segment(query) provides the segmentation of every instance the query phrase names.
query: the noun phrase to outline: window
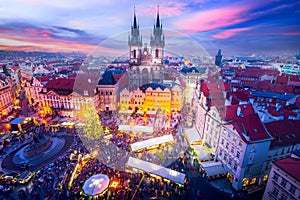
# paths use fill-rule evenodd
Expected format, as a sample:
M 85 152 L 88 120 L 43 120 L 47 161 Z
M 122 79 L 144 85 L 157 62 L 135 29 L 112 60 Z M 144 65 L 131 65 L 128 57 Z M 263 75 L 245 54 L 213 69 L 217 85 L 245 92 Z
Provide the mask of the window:
M 282 192 L 280 200 L 287 200 L 287 195 L 286 195 L 283 193 Z
M 281 185 L 281 186 L 286 187 L 286 183 L 287 183 L 286 179 L 282 178 Z
M 224 139 L 222 139 L 221 142 L 222 146 L 224 143 Z
M 243 143 L 240 139 L 239 144 L 239 146 L 242 146 L 242 142 Z
M 274 186 L 272 193 L 275 197 L 277 197 L 279 192 L 279 189 L 275 187 Z
M 236 156 L 238 158 L 240 158 L 240 153 L 241 152 L 237 151 Z
M 293 185 L 292 184 L 289 190 L 289 192 L 292 192 L 290 193 L 295 194 L 296 187 Z
M 234 136 L 233 139 L 233 141 L 236 141 L 237 140 L 237 136 Z
M 134 50 L 133 53 L 133 58 L 136 58 L 136 50 Z
M 249 161 L 253 161 L 254 155 L 254 153 L 251 153 L 249 157 Z
M 233 169 L 235 172 L 237 169 L 237 164 L 235 162 Z
M 229 145 L 228 141 L 226 144 L 226 149 L 228 149 Z
M 234 153 L 234 147 L 231 148 L 231 153 Z
M 232 159 L 230 158 L 228 163 L 231 167 L 232 163 Z
M 279 174 L 278 174 L 275 172 L 274 171 L 273 180 L 278 181 Z

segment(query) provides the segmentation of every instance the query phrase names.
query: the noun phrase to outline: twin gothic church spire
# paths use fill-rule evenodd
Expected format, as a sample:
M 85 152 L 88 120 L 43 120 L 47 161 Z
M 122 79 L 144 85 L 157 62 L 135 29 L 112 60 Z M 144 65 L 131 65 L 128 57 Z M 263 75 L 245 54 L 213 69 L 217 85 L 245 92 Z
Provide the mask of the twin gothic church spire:
M 165 44 L 164 37 L 162 29 L 162 24 L 160 20 L 159 9 L 159 5 L 157 8 L 157 14 L 155 23 L 153 29 L 153 33 L 150 38 L 151 53 L 153 60 L 154 63 L 162 63 L 162 60 L 164 51 L 163 49 Z M 134 9 L 133 23 L 131 27 L 131 32 L 128 39 L 128 43 L 130 50 L 130 63 L 135 64 L 139 64 L 142 58 L 142 36 L 140 36 L 139 26 L 137 20 L 135 9 L 135 6 Z

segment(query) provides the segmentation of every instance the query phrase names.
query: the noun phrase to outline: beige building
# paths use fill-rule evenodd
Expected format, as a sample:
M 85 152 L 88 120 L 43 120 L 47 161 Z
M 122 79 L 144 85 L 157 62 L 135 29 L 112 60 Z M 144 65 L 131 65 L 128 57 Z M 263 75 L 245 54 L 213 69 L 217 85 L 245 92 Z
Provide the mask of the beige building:
M 136 90 L 132 91 L 125 89 L 121 91 L 120 96 L 120 110 L 132 110 L 151 111 L 155 111 L 160 110 L 167 114 L 171 114 L 172 111 L 179 111 L 182 109 L 183 101 L 183 92 L 181 88 L 178 84 L 173 84 L 170 88 L 164 85 L 156 83 L 151 83 L 142 86 Z
M 13 106 L 12 91 L 11 86 L 8 81 L 4 77 L 3 80 L 0 76 L 0 117 L 4 117 L 8 115 L 8 113 L 12 111 Z M 1 77 L 1 73 L 0 75 Z
M 264 200 L 295 200 L 300 199 L 300 172 L 299 174 L 300 159 L 298 158 L 284 158 L 273 163 L 268 181 L 266 187 L 263 197 Z

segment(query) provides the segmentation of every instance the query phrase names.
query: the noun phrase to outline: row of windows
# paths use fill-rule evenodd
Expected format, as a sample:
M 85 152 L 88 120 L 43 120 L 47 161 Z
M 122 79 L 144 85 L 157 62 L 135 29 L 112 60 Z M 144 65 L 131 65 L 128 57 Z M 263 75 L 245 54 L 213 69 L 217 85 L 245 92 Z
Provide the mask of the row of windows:
M 293 184 L 289 183 L 285 178 L 281 177 L 281 180 L 280 185 L 284 188 L 286 188 L 288 182 L 290 186 L 289 191 L 290 193 L 295 194 L 296 188 Z M 279 180 L 280 175 L 278 173 L 274 172 L 274 174 L 272 178 L 275 182 L 278 182 Z
M 112 95 L 112 91 L 104 91 L 106 92 L 102 91 L 99 93 L 102 95 Z

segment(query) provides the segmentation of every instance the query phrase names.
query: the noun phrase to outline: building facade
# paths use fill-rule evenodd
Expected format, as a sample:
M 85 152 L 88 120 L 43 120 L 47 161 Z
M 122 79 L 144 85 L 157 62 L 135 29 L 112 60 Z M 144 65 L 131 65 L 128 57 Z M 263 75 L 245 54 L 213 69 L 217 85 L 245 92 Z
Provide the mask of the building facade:
M 182 109 L 183 101 L 183 93 L 182 89 L 179 85 L 175 84 L 170 88 L 164 85 L 155 83 L 150 83 L 140 87 L 136 90 L 130 91 L 126 89 L 122 90 L 120 94 L 120 110 L 139 110 L 144 112 L 151 111 L 161 111 L 169 115 L 170 115 L 172 111 L 179 111 Z
M 265 162 L 267 158 L 270 145 L 273 138 L 271 137 L 260 120 L 257 114 L 252 114 L 222 126 L 220 136 L 220 138 L 216 155 L 216 160 L 221 161 L 227 173 L 227 177 L 232 184 L 232 187 L 236 190 L 246 190 L 253 186 L 258 186 L 263 184 L 267 180 L 268 174 Z
M 96 109 L 101 112 L 102 111 L 115 111 L 118 109 L 119 97 L 119 83 L 115 80 L 111 71 L 112 70 L 106 70 L 103 75 L 103 76 L 99 81 L 97 87 L 97 91 L 99 98 L 99 104 L 95 107 L 98 107 Z
M 272 166 L 270 174 L 266 187 L 263 197 L 264 200 L 293 200 L 300 199 L 300 172 L 299 174 L 300 159 L 298 158 L 286 158 L 277 161 L 272 164 Z
M 13 106 L 12 92 L 11 85 L 10 85 L 8 80 L 4 77 L 3 76 L 3 80 L 0 76 L 0 118 L 3 117 L 7 116 L 12 110 Z M 0 75 L 1 77 L 1 73 Z

